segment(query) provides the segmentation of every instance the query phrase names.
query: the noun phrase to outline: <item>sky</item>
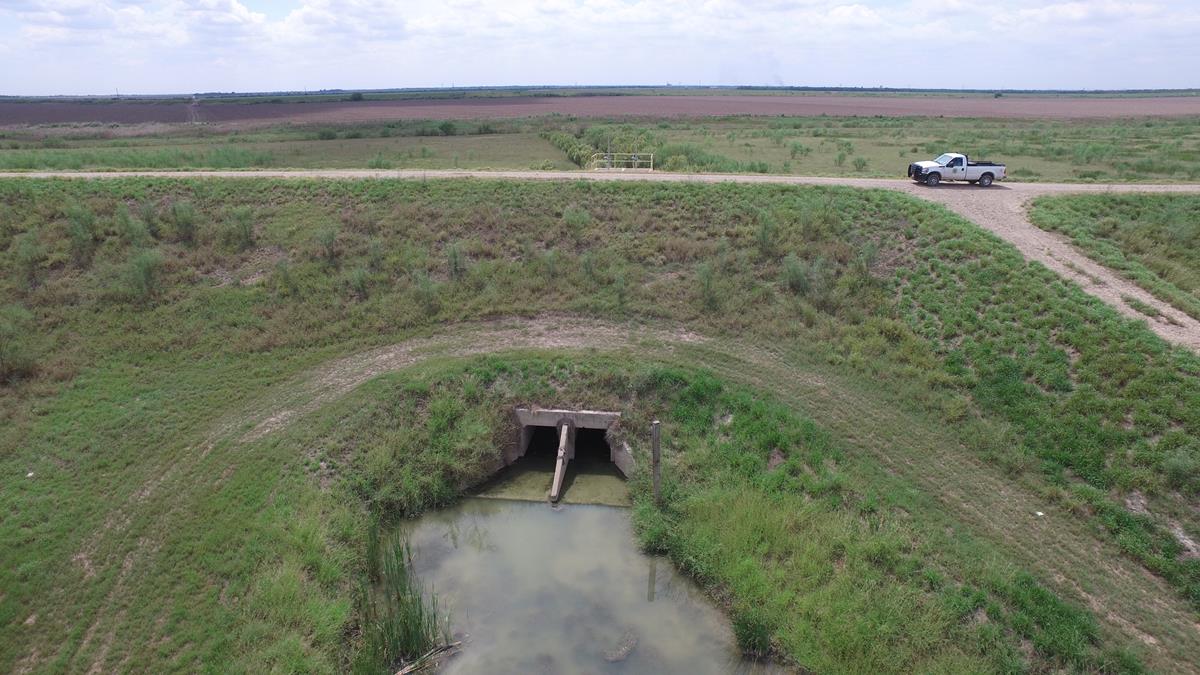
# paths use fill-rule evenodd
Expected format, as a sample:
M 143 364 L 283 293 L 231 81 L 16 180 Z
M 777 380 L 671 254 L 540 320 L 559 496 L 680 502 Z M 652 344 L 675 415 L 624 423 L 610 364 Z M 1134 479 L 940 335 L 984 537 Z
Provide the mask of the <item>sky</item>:
M 443 0 L 0 0 L 0 95 L 127 94 L 516 85 L 752 85 L 1031 89 L 1200 88 L 1200 0 L 1165 1 L 943 0 L 878 0 L 838 4 L 840 0 L 709 0 L 513 0 L 502 2 Z

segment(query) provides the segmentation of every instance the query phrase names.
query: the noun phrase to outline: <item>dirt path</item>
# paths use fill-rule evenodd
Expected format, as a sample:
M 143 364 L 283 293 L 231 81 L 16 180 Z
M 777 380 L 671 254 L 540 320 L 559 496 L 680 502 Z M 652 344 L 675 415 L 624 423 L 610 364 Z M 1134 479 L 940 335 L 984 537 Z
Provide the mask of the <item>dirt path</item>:
M 1200 352 L 1200 322 L 1162 301 L 1123 276 L 1091 260 L 1060 235 L 1042 230 L 1030 223 L 1027 212 L 1029 202 L 1037 196 L 1079 193 L 1170 192 L 1200 193 L 1200 185 L 1082 184 L 1056 184 L 1008 183 L 985 190 L 971 185 L 947 184 L 932 189 L 907 180 L 715 174 L 686 174 L 633 172 L 621 173 L 524 171 L 309 170 L 232 171 L 56 172 L 0 173 L 0 178 L 82 178 L 151 177 L 226 178 L 249 177 L 328 179 L 370 179 L 482 178 L 526 180 L 589 180 L 717 183 L 724 182 L 799 185 L 830 185 L 895 190 L 939 203 L 1014 245 L 1029 260 L 1038 261 L 1128 317 L 1146 321 L 1150 328 L 1165 340 Z M 1152 319 L 1133 307 L 1126 298 L 1154 309 L 1159 315 Z

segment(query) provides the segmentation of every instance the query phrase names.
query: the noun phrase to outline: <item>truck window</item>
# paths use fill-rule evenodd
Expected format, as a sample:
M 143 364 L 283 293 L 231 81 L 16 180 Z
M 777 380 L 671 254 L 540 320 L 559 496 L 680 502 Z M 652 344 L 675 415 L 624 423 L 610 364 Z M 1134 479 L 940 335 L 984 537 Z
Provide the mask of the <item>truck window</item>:
M 950 162 L 947 166 L 952 168 L 962 166 L 963 160 L 961 157 L 957 157 L 950 161 Z

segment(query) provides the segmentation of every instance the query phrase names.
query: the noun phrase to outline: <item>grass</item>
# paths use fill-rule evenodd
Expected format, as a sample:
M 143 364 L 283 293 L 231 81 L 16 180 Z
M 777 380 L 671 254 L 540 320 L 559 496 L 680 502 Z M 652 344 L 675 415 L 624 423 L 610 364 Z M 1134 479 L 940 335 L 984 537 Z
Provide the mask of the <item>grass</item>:
M 539 354 L 517 358 L 493 356 L 458 364 L 429 363 L 412 374 L 386 376 L 327 412 L 298 441 L 321 448 L 309 462 L 322 464 L 364 499 L 391 516 L 403 516 L 450 501 L 495 462 L 495 455 L 476 451 L 508 442 L 512 433 L 503 411 L 528 400 L 622 410 L 624 433 L 641 463 L 648 457 L 646 433 L 651 419 L 663 419 L 669 452 L 664 512 L 653 507 L 645 474 L 632 487 L 639 499 L 635 519 L 646 546 L 666 553 L 729 605 L 742 647 L 796 660 L 808 667 L 843 672 L 867 667 L 884 673 L 923 670 L 1018 670 L 1034 665 L 1019 651 L 1022 638 L 1034 641 L 1041 655 L 1035 661 L 1095 668 L 1116 656 L 1101 645 L 1098 626 L 1087 612 L 1064 602 L 1027 575 L 1000 564 L 966 564 L 993 555 L 986 545 L 908 521 L 894 505 L 903 482 L 875 481 L 862 476 L 824 429 L 756 393 L 726 384 L 705 371 L 617 359 Z M 772 452 L 785 457 L 777 469 L 768 468 Z
M 0 390 L 0 468 L 16 482 L 1 494 L 0 548 L 0 670 L 31 660 L 50 668 L 333 671 L 349 667 L 363 612 L 353 596 L 367 570 L 369 513 L 408 516 L 446 502 L 488 471 L 487 454 L 506 433 L 502 406 L 518 400 L 594 401 L 568 385 L 640 399 L 667 422 L 674 476 L 666 514 L 637 513 L 645 543 L 663 549 L 727 601 L 743 644 L 837 671 L 855 648 L 896 669 L 1111 668 L 1142 658 L 1150 670 L 1170 670 L 1200 655 L 1192 627 L 1199 572 L 1170 531 L 1173 522 L 1194 538 L 1200 363 L 950 212 L 897 193 L 778 186 L 420 181 L 121 180 L 101 182 L 0 181 L 0 294 L 12 313 L 27 366 Z M 741 358 L 641 345 L 606 362 L 598 355 L 527 359 L 528 376 L 504 375 L 493 362 L 453 373 L 444 360 L 354 388 L 350 355 L 412 337 L 439 334 L 453 357 L 463 321 L 484 322 L 479 344 L 500 349 L 486 321 L 565 316 L 565 327 L 611 321 L 708 335 Z M 94 215 L 95 251 L 84 265 L 71 256 L 72 215 L 80 204 Z M 132 298 L 126 272 L 143 253 L 159 256 L 152 294 Z M 253 247 L 240 251 L 222 235 L 239 208 L 252 212 Z M 177 204 L 190 204 L 193 238 L 177 236 Z M 1136 646 L 1122 619 L 1152 634 L 1159 646 Z M 1020 526 L 1034 508 L 1051 513 L 1043 527 Z M 1124 508 L 1135 491 L 1147 501 L 1149 516 Z M 766 468 L 774 445 L 783 453 L 784 471 Z M 820 614 L 820 596 L 846 612 Z M 732 429 L 710 424 L 732 411 Z M 230 273 L 257 283 L 222 284 Z
M 413 664 L 431 651 L 449 644 L 448 624 L 439 614 L 436 596 L 423 590 L 412 567 L 412 555 L 406 541 L 399 537 L 391 537 L 374 551 L 368 545 L 368 554 L 377 556 L 368 559 L 368 578 L 359 591 L 358 607 L 362 643 L 355 652 L 352 671 L 358 673 L 394 672 L 407 664 Z M 377 529 L 368 532 L 368 542 L 380 537 Z
M 1035 200 L 1031 212 L 1031 220 L 1040 227 L 1065 234 L 1090 257 L 1108 267 L 1117 270 L 1160 299 L 1195 318 L 1200 318 L 1200 198 L 1189 195 L 1078 195 L 1052 198 L 1045 197 Z
M 1200 178 L 1200 120 L 1193 118 L 1086 121 L 998 120 L 893 117 L 727 118 L 619 120 L 584 120 L 553 116 L 514 120 L 400 121 L 383 124 L 327 126 L 287 125 L 229 132 L 216 128 L 188 126 L 147 132 L 89 127 L 0 131 L 0 170 L 81 169 L 250 168 L 565 169 L 587 165 L 591 156 L 601 151 L 655 153 L 655 168 L 674 171 L 759 173 L 842 176 L 900 176 L 910 161 L 931 158 L 950 150 L 1008 163 L 1010 179 L 1029 181 L 1193 182 Z

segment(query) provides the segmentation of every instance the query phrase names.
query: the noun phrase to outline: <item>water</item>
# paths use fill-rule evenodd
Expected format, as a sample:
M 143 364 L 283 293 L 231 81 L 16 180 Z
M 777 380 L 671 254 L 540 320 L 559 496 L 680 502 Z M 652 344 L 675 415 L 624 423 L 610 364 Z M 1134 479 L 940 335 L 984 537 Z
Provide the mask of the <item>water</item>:
M 555 509 L 544 503 L 491 498 L 469 498 L 450 508 L 425 515 L 408 526 L 415 568 L 423 584 L 432 586 L 444 611 L 450 614 L 453 633 L 464 643 L 461 652 L 443 664 L 445 673 L 760 673 L 757 665 L 740 657 L 727 620 L 689 579 L 680 576 L 666 560 L 643 555 L 636 547 L 627 509 L 608 506 L 571 504 Z

